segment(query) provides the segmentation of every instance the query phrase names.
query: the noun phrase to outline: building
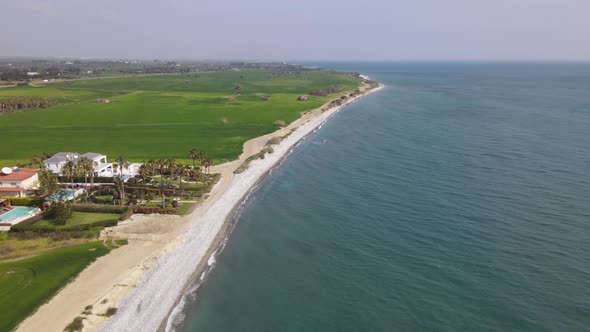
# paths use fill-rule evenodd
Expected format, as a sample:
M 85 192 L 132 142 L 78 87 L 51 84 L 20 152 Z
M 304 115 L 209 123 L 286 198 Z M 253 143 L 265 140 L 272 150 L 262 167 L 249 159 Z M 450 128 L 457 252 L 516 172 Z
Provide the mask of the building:
M 25 168 L 15 168 L 4 167 L 0 172 L 0 195 L 7 196 L 24 197 L 33 193 L 35 189 L 38 189 L 38 170 Z
M 129 167 L 125 169 L 121 172 L 113 163 L 108 162 L 106 155 L 90 152 L 81 155 L 77 153 L 69 152 L 60 152 L 43 161 L 45 168 L 58 175 L 62 175 L 62 169 L 64 164 L 68 161 L 76 163 L 82 158 L 88 158 L 93 162 L 94 168 L 94 176 L 99 177 L 125 176 L 128 178 L 138 175 L 140 163 L 130 163 Z
M 58 175 L 62 175 L 62 170 L 65 163 L 69 161 L 76 163 L 83 157 L 90 159 L 93 163 L 94 167 L 94 176 L 103 177 L 108 177 L 113 175 L 113 164 L 108 162 L 106 156 L 101 154 L 89 152 L 82 155 L 71 152 L 60 152 L 43 161 L 45 168 Z
M 81 156 L 89 159 L 93 161 L 94 169 L 94 176 L 101 177 L 112 176 L 113 170 L 113 163 L 108 163 L 106 155 L 98 154 L 99 153 L 88 152 Z
M 76 164 L 79 159 L 81 154 L 69 152 L 60 152 L 47 159 L 43 161 L 46 169 L 50 170 L 54 173 L 60 175 L 64 164 L 68 161 L 72 161 Z

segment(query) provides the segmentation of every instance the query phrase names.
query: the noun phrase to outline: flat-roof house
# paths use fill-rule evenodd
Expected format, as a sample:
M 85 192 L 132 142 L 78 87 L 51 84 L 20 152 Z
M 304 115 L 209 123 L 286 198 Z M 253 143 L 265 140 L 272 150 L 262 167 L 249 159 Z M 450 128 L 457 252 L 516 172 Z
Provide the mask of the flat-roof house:
M 16 168 L 3 167 L 0 172 L 0 195 L 7 196 L 24 197 L 31 193 L 38 188 L 38 170 L 26 168 Z
M 62 175 L 62 169 L 64 164 L 68 161 L 72 161 L 76 164 L 83 157 L 90 159 L 93 163 L 94 167 L 94 176 L 101 177 L 108 177 L 113 175 L 113 164 L 108 162 L 106 155 L 90 152 L 81 155 L 77 153 L 69 152 L 60 152 L 43 161 L 46 169 L 51 170 L 54 174 Z
M 93 161 L 94 169 L 94 176 L 111 176 L 113 171 L 113 164 L 108 162 L 106 155 L 101 154 L 97 153 L 89 152 L 81 156 L 89 159 Z
M 43 161 L 45 168 L 51 171 L 56 174 L 61 175 L 61 171 L 64 164 L 68 161 L 72 161 L 76 164 L 79 159 L 81 154 L 69 152 L 60 152 L 47 159 Z

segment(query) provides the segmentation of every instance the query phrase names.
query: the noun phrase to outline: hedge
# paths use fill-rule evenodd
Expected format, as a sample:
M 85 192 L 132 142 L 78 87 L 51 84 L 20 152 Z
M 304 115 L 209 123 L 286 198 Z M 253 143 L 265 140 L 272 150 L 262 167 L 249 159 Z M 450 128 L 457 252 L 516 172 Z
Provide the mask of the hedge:
M 22 206 L 37 207 L 42 205 L 43 203 L 43 199 L 34 197 L 14 197 L 2 196 L 1 199 L 8 199 L 10 200 L 12 205 L 18 206 Z
M 34 224 L 29 224 L 23 225 L 24 221 L 16 225 L 11 227 L 11 231 L 19 232 L 30 231 L 41 233 L 47 233 L 63 231 L 80 231 L 87 230 L 94 227 L 100 227 L 98 226 L 107 227 L 115 226 L 118 224 L 118 220 L 113 219 L 109 220 L 98 221 L 93 223 L 59 227 L 53 226 L 34 226 Z M 35 221 L 39 221 L 40 219 Z
M 176 209 L 172 208 L 166 208 L 162 209 L 161 207 L 136 207 L 133 209 L 133 213 L 144 214 L 174 214 L 176 213 Z
M 93 204 L 89 204 L 77 203 L 72 205 L 73 211 L 80 212 L 108 213 L 117 213 L 121 214 L 126 212 L 128 209 L 128 207 L 123 205 L 113 205 Z
M 58 176 L 58 180 L 62 183 L 67 184 L 71 183 L 72 181 L 75 183 L 85 183 L 85 178 L 83 177 L 73 177 L 71 182 L 69 177 L 63 176 Z M 114 178 L 112 177 L 95 177 L 94 179 L 94 183 L 96 184 L 107 183 L 114 183 Z M 89 185 L 91 184 L 91 179 L 89 176 L 86 180 Z
M 21 230 L 28 230 L 28 227 L 45 218 L 46 214 L 45 212 L 29 218 L 20 222 L 17 224 L 12 226 L 10 230 L 12 230 L 19 231 L 21 227 L 22 228 L 24 228 Z

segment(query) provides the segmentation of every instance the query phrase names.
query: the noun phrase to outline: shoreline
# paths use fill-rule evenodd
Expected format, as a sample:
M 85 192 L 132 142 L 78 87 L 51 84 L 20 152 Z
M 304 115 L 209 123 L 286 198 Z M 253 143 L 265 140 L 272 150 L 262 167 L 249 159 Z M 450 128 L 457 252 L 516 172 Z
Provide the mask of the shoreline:
M 157 215 L 133 217 L 134 222 L 125 222 L 113 228 L 109 238 L 130 237 L 129 244 L 98 260 L 86 269 L 51 300 L 42 306 L 17 327 L 17 331 L 28 331 L 43 327 L 47 330 L 61 330 L 88 305 L 93 304 L 95 312 L 84 317 L 84 331 L 167 331 L 174 325 L 175 317 L 183 311 L 185 296 L 194 294 L 213 265 L 215 257 L 223 248 L 237 221 L 238 210 L 258 185 L 290 152 L 300 141 L 312 133 L 333 115 L 345 106 L 368 94 L 383 89 L 383 84 L 372 88 L 366 84 L 361 87 L 361 95 L 346 100 L 342 105 L 326 109 L 331 100 L 318 108 L 303 112 L 302 116 L 289 125 L 269 134 L 251 139 L 244 144 L 243 152 L 238 160 L 211 167 L 212 171 L 221 173 L 222 177 L 204 201 L 190 215 L 173 220 Z M 233 173 L 248 157 L 259 152 L 270 138 L 282 136 L 290 132 L 291 134 L 274 147 L 274 152 L 251 162 L 247 170 L 239 174 Z M 110 319 L 100 315 L 109 307 L 115 307 L 119 310 Z M 104 270 L 102 278 L 92 275 Z

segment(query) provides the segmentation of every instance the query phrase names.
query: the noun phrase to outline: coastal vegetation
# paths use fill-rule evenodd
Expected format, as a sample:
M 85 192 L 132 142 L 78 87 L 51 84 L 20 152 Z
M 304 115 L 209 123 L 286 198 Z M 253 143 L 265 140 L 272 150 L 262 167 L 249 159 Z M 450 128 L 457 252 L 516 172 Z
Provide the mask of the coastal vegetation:
M 141 162 L 147 159 L 174 159 L 191 165 L 192 160 L 185 152 L 195 147 L 209 156 L 212 164 L 235 159 L 241 154 L 243 143 L 249 139 L 269 133 L 297 119 L 303 111 L 318 107 L 339 95 L 340 91 L 354 91 L 363 81 L 353 75 L 331 71 L 242 69 L 206 73 L 164 74 L 155 76 L 112 78 L 47 83 L 33 86 L 14 86 L 0 89 L 0 99 L 23 97 L 55 101 L 56 106 L 0 115 L 0 128 L 4 144 L 12 148 L 5 150 L 0 157 L 0 164 L 10 165 L 27 164 L 30 156 L 61 151 L 96 151 L 115 156 L 126 156 L 129 161 Z M 320 90 L 329 93 L 323 97 L 310 94 Z M 296 100 L 302 95 L 310 95 L 306 102 Z M 110 103 L 97 103 L 97 99 L 108 99 Z

